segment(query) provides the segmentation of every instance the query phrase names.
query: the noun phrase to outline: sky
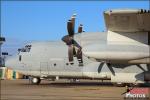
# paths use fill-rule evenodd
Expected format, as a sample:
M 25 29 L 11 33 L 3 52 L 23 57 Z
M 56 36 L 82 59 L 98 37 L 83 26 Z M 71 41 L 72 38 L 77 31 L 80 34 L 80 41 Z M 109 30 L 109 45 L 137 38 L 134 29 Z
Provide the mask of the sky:
M 20 41 L 43 41 L 60 40 L 62 36 L 66 35 L 67 33 L 67 28 L 66 24 L 68 19 L 75 13 L 77 14 L 76 21 L 76 26 L 75 28 L 77 33 L 77 28 L 79 24 L 83 24 L 83 25 L 85 32 L 97 32 L 106 30 L 105 26 L 103 14 L 103 11 L 107 10 L 112 9 L 122 8 L 149 9 L 149 2 L 148 0 L 126 1 L 117 1 L 119 0 L 114 1 L 108 0 L 110 1 L 104 0 L 102 1 L 2 1 L 1 4 L 1 33 L 6 39 L 6 43 L 4 43 L 4 47 L 9 47 L 16 46 L 16 44 Z M 12 43 L 14 40 L 14 44 Z M 11 45 L 10 43 L 11 40 Z

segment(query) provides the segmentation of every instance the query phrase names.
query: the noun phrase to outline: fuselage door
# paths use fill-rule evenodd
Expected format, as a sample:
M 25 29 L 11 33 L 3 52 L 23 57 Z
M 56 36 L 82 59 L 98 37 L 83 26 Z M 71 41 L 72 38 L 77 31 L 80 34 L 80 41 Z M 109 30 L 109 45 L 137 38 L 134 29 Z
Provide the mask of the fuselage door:
M 40 72 L 41 76 L 47 76 L 48 74 L 48 62 L 40 62 Z

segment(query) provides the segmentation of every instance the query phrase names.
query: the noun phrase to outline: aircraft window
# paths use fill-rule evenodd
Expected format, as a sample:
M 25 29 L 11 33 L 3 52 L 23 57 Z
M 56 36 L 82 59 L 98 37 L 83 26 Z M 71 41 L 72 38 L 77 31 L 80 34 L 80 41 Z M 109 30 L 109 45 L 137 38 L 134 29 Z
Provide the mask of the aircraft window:
M 21 61 L 22 57 L 23 56 L 19 55 L 19 61 Z
M 54 63 L 54 66 L 56 66 L 56 63 Z
M 19 48 L 18 51 L 19 52 L 30 52 L 31 46 L 32 45 L 27 45 L 23 48 Z
M 19 48 L 18 51 L 19 52 L 22 50 Z
M 69 65 L 69 63 L 66 63 L 66 65 Z

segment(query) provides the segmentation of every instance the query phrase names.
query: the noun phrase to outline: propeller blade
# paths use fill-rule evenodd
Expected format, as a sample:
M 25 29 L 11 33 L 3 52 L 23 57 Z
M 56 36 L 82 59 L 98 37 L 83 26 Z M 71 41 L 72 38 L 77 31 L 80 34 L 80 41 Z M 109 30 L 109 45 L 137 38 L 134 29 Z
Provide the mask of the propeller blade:
M 81 49 L 81 46 L 73 39 L 72 38 L 72 42 L 74 46 L 80 49 Z
M 68 35 L 67 35 L 63 37 L 62 40 L 63 41 L 68 45 L 72 45 L 73 43 L 73 38 Z
M 113 75 L 115 76 L 115 72 L 112 67 L 110 63 L 106 63 L 106 64 Z M 98 68 L 98 73 L 100 73 L 103 66 L 105 62 L 101 62 Z
M 83 63 L 82 55 L 82 51 L 83 50 L 79 49 L 77 51 L 77 58 L 79 62 L 79 63 Z
M 68 52 L 69 62 L 73 62 L 73 47 L 74 46 L 70 45 L 68 47 Z
M 147 64 L 147 70 L 150 71 L 150 64 Z
M 70 20 L 67 22 L 67 26 L 68 34 L 69 36 L 73 36 L 74 34 L 74 30 L 72 20 Z
M 82 27 L 83 29 L 83 25 L 81 23 L 80 26 L 78 28 L 78 33 L 82 33 L 83 31 Z
M 71 18 L 72 19 L 68 21 L 67 24 L 68 35 L 71 36 L 73 36 L 75 32 L 74 30 L 75 28 L 75 15 L 76 17 L 75 13 Z
M 102 68 L 104 64 L 104 62 L 101 62 L 98 68 L 98 73 L 100 73 Z
M 77 49 L 74 51 L 77 51 L 76 55 L 79 62 L 79 63 L 83 63 L 82 54 L 82 49 L 80 45 L 73 39 L 72 41 L 74 48 L 75 49 Z
M 109 69 L 114 76 L 115 76 L 115 72 L 112 67 L 110 63 L 106 63 Z
M 75 30 L 75 15 L 76 17 L 75 13 L 71 18 L 72 28 L 73 34 L 74 36 Z
M 76 17 L 75 13 L 71 18 L 72 19 L 68 21 L 67 24 L 68 35 L 67 35 L 62 38 L 62 42 L 63 40 L 68 46 L 68 56 L 69 62 L 73 62 L 73 58 L 76 57 L 77 57 L 77 58 L 79 62 L 79 64 L 83 63 L 82 54 L 82 49 L 80 45 L 72 38 L 74 38 L 75 30 L 74 31 L 75 27 L 75 15 Z M 82 25 L 80 25 L 78 31 L 78 32 L 82 32 Z
M 75 58 L 77 54 L 75 48 L 75 47 L 73 47 L 73 54 Z
M 142 66 L 138 64 L 137 66 L 136 64 L 137 67 L 141 69 L 141 70 L 145 72 L 146 71 Z

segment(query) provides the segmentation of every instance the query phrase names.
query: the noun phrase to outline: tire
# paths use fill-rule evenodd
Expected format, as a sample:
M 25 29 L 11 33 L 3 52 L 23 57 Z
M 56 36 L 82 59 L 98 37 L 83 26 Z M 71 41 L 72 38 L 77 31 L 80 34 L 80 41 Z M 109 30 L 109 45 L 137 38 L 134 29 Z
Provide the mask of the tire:
M 41 80 L 40 78 L 36 77 L 32 77 L 31 80 L 31 84 L 36 85 L 40 84 Z

